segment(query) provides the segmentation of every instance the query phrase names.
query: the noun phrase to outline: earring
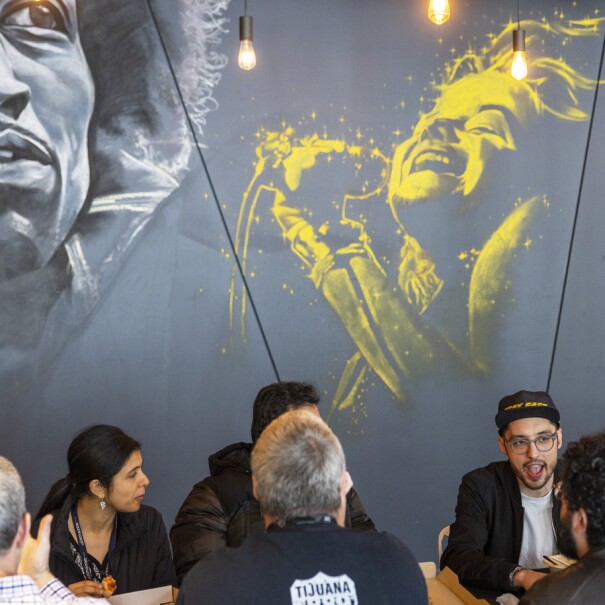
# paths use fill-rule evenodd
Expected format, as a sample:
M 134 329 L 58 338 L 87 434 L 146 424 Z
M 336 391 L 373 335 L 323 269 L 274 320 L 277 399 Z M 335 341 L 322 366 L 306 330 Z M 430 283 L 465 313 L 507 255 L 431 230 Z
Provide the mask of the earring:
M 106 508 L 106 503 L 103 496 L 99 503 L 100 508 L 103 510 Z

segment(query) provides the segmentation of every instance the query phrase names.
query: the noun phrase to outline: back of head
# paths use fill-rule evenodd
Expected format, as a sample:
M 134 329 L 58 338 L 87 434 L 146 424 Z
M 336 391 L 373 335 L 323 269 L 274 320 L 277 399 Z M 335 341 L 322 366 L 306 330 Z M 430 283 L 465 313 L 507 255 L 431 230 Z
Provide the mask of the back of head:
M 257 441 L 252 453 L 252 470 L 256 485 L 256 493 L 264 513 L 282 524 L 287 520 L 324 514 L 335 515 L 340 507 L 340 483 L 345 467 L 345 457 L 339 441 L 326 424 L 314 414 L 302 409 L 285 413 L 270 424 Z
M 319 404 L 320 398 L 318 391 L 312 384 L 303 382 L 290 381 L 273 383 L 262 388 L 258 393 L 254 402 L 251 433 L 253 444 L 257 441 L 264 429 L 275 419 L 286 412 L 300 407 Z
M 0 555 L 4 554 L 11 546 L 16 536 L 22 516 L 25 512 L 25 491 L 22 481 L 18 472 L 12 463 L 4 457 L 0 456 Z
M 562 492 L 568 507 L 572 511 L 576 511 L 582 508 L 586 511 L 588 518 L 588 524 L 586 538 L 591 548 L 605 545 L 605 432 L 601 432 L 582 437 L 579 441 L 570 443 L 564 455 L 564 468 L 562 478 Z
M 69 472 L 67 477 L 59 480 L 52 486 L 35 518 L 40 518 L 61 506 L 67 497 L 71 495 L 74 500 L 89 493 L 89 483 L 96 479 L 103 485 L 109 488 L 114 477 L 124 465 L 132 454 L 141 449 L 141 444 L 117 427 L 109 425 L 94 425 L 82 430 L 72 441 L 68 449 L 67 458 Z

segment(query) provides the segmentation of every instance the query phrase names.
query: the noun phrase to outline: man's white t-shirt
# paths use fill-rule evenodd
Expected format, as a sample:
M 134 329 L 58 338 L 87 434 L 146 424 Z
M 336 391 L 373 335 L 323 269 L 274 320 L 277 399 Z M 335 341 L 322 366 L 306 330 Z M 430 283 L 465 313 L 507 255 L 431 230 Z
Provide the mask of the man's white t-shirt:
M 552 490 L 542 497 L 534 498 L 521 493 L 524 519 L 521 550 L 519 560 L 519 565 L 525 568 L 532 569 L 544 568 L 543 556 L 557 554 L 556 537 L 552 517 Z

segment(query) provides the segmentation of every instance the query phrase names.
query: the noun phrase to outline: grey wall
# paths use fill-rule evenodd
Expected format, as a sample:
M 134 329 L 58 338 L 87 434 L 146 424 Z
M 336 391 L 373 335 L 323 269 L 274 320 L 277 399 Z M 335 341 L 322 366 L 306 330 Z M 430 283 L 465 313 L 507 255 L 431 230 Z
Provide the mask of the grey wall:
M 356 487 L 377 526 L 404 538 L 420 560 L 435 560 L 437 531 L 452 520 L 458 483 L 462 473 L 499 457 L 493 420 L 499 398 L 520 389 L 549 389 L 561 409 L 565 439 L 605 427 L 600 381 L 603 375 L 603 221 L 605 100 L 595 81 L 602 77 L 603 22 L 574 24 L 599 8 L 599 2 L 533 2 L 521 18 L 562 27 L 550 34 L 528 23 L 528 54 L 561 60 L 551 71 L 538 61 L 532 73 L 549 76 L 526 87 L 498 89 L 506 69 L 488 68 L 509 50 L 511 7 L 495 0 L 457 2 L 450 22 L 438 28 L 426 20 L 424 3 L 396 0 L 252 1 L 258 68 L 248 73 L 237 69 L 237 21 L 244 3 L 227 6 L 220 42 L 205 41 L 199 2 L 132 2 L 122 17 L 137 18 L 144 37 L 122 71 L 151 73 L 145 84 L 115 95 L 115 66 L 93 45 L 85 48 L 102 106 L 91 119 L 95 132 L 91 194 L 65 246 L 72 250 L 82 240 L 90 270 L 82 284 L 73 279 L 42 316 L 43 331 L 34 346 L 12 341 L 2 350 L 2 451 L 22 470 L 34 510 L 53 480 L 65 474 L 65 449 L 76 430 L 94 422 L 116 423 L 143 442 L 144 465 L 151 479 L 148 502 L 161 510 L 168 526 L 192 484 L 207 474 L 206 456 L 230 442 L 248 439 L 252 400 L 260 387 L 279 378 L 312 380 L 322 389 L 324 415 L 342 440 Z M 437 184 L 432 194 L 395 202 L 385 182 L 398 167 L 397 148 L 407 142 L 417 147 L 432 130 L 424 177 Z M 414 267 L 418 287 L 430 285 L 430 262 L 443 285 L 424 310 L 409 292 L 401 265 L 404 231 L 419 242 Z M 495 95 L 484 103 L 504 116 L 472 127 L 461 116 L 487 93 Z M 284 204 L 315 238 L 292 249 L 293 233 L 284 228 Z M 317 286 L 309 276 L 323 248 L 335 257 Z M 346 383 L 350 406 L 335 398 L 348 359 L 353 379 Z M 500 75 L 460 89 L 454 85 L 485 71 Z M 582 76 L 573 90 L 562 85 L 567 68 Z M 226 66 L 219 57 L 204 69 L 202 59 L 211 51 L 225 54 Z M 21 290 L 11 281 L 2 294 L 12 301 Z M 346 218 L 362 225 L 362 231 L 340 221 L 346 199 Z M 3 305 L 4 331 L 15 321 Z M 476 187 L 464 193 L 463 171 L 467 183 L 479 176 Z M 261 172 L 257 147 L 269 159 Z M 377 344 L 373 354 L 363 347 L 373 336 Z M 107 119 L 122 106 L 121 122 Z M 301 165 L 299 186 L 290 180 Z M 282 133 L 279 146 L 269 133 Z M 355 258 L 366 264 L 355 273 Z M 333 151 L 316 153 L 323 143 Z M 343 278 L 330 290 L 329 279 Z

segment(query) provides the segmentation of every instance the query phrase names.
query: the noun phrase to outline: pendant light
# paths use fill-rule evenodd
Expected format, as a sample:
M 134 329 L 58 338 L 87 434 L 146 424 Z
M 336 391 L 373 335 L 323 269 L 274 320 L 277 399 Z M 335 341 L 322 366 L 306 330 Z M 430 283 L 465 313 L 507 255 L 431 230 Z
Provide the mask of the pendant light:
M 525 42 L 525 30 L 520 28 L 519 0 L 517 0 L 517 6 L 518 28 L 513 31 L 513 58 L 511 68 L 511 73 L 512 77 L 518 80 L 522 80 L 527 76 L 528 72 L 525 54 L 526 47 Z
M 429 5 L 428 12 L 428 16 L 431 21 L 436 24 L 440 25 L 446 22 L 450 17 L 450 9 L 448 0 L 430 0 Z
M 256 65 L 256 57 L 252 42 L 253 38 L 253 18 L 247 15 L 247 0 L 245 0 L 245 12 L 244 16 L 240 16 L 239 23 L 239 27 L 240 47 L 238 57 L 238 64 L 241 69 L 248 70 L 252 70 Z

